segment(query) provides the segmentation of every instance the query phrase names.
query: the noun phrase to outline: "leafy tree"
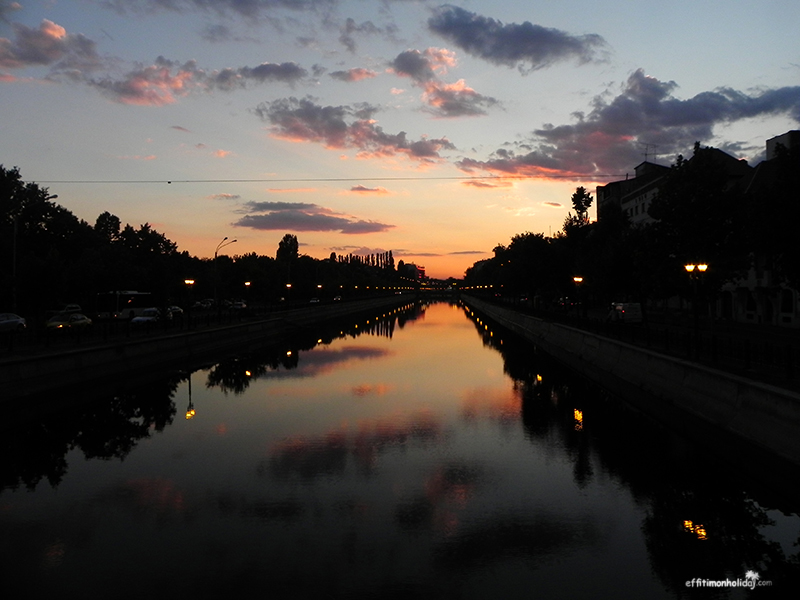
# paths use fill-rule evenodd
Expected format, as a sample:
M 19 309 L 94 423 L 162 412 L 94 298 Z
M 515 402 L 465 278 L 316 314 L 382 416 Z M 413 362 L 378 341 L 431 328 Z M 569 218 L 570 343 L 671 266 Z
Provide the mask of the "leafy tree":
M 279 243 L 276 255 L 276 259 L 282 262 L 289 262 L 298 258 L 299 254 L 299 243 L 297 237 L 287 232 Z
M 119 218 L 107 211 L 105 211 L 98 216 L 94 226 L 94 230 L 103 241 L 109 244 L 118 240 L 120 235 L 121 223 Z
M 571 200 L 575 214 L 569 213 L 564 222 L 563 231 L 567 236 L 574 235 L 577 231 L 586 227 L 590 224 L 588 211 L 593 201 L 593 198 L 584 187 L 578 187 L 572 196 Z
M 75 292 L 80 287 L 68 266 L 80 259 L 86 250 L 94 244 L 96 238 L 90 225 L 54 202 L 47 188 L 41 188 L 36 183 L 23 183 L 18 168 L 6 169 L 0 164 L 0 248 L 3 257 L 9 257 L 7 264 L 11 264 L 11 269 L 1 271 L 0 280 L 3 291 L 8 290 L 0 300 L 13 308 L 18 305 L 38 309 Z

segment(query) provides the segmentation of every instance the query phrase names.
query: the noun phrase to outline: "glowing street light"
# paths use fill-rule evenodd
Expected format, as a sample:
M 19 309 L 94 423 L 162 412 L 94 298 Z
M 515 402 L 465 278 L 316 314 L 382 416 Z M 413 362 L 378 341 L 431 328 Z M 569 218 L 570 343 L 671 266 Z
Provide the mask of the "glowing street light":
M 699 317 L 697 302 L 698 293 L 697 292 L 698 281 L 701 275 L 708 269 L 708 265 L 704 263 L 696 264 L 692 263 L 688 263 L 683 266 L 692 280 L 692 303 L 694 327 L 694 348 L 695 358 L 699 358 L 700 350 Z
M 706 264 L 687 264 L 683 266 L 687 272 L 691 274 L 696 272 L 701 273 L 705 272 L 709 266 Z
M 581 316 L 583 305 L 581 294 L 581 285 L 585 279 L 581 276 L 574 276 L 573 281 L 576 287 L 576 291 L 578 304 L 578 316 Z

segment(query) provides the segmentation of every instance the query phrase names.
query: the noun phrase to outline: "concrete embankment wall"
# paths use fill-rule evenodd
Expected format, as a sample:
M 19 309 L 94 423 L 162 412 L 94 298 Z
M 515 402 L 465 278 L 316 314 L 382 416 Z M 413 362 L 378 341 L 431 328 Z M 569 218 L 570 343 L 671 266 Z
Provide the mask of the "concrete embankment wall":
M 465 296 L 464 303 L 533 343 L 555 358 L 619 396 L 641 411 L 657 417 L 668 417 L 671 422 L 679 421 L 682 414 L 718 428 L 796 465 L 800 465 L 800 394 L 667 356 L 574 328 L 546 321 Z
M 127 377 L 143 371 L 195 364 L 204 360 L 211 360 L 220 353 L 253 345 L 276 343 L 287 339 L 300 328 L 312 326 L 351 315 L 398 306 L 413 301 L 410 296 L 391 297 L 320 305 L 278 313 L 269 319 L 165 335 L 123 339 L 100 345 L 32 356 L 23 356 L 0 361 L 0 401 L 37 394 L 64 387 L 83 385 L 96 380 L 108 380 L 118 377 Z

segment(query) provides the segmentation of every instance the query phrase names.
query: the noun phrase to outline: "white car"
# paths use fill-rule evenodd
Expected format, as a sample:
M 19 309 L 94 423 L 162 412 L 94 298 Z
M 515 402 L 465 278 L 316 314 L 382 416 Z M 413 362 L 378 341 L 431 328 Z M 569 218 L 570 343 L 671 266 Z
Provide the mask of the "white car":
M 141 314 L 131 319 L 131 324 L 139 324 L 152 323 L 156 322 L 160 319 L 161 315 L 159 309 L 155 308 L 148 308 L 143 310 Z
M 11 331 L 20 331 L 26 329 L 26 320 L 22 317 L 13 313 L 0 313 L 0 332 Z

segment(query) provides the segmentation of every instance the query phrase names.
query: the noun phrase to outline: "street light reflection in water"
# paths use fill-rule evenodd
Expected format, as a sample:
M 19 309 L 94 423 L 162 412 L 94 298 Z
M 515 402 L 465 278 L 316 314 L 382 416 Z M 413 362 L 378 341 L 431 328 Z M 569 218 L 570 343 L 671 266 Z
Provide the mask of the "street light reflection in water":
M 778 590 L 797 576 L 798 507 L 789 500 L 780 500 L 689 442 L 624 409 L 620 403 L 556 365 L 549 358 L 458 304 L 413 304 L 367 316 L 327 331 L 308 331 L 291 344 L 228 357 L 209 368 L 162 378 L 28 421 L 6 436 L 0 514 L 6 582 L 24 590 L 24 597 L 105 597 L 120 592 L 136 596 L 312 598 L 319 597 L 578 598 L 668 598 L 702 592 L 705 598 L 737 597 L 738 591 L 686 590 L 685 582 L 694 578 L 717 579 L 755 569 Z

